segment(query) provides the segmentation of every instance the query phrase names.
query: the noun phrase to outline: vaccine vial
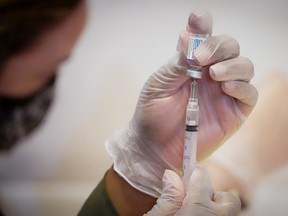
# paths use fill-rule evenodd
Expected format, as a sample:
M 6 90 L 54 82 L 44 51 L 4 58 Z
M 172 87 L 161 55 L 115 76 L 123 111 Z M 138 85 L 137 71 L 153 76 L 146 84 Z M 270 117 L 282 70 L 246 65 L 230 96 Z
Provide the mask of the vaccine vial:
M 198 34 L 190 33 L 189 36 L 188 43 L 188 47 L 187 56 L 186 56 L 189 67 L 187 71 L 187 76 L 197 79 L 201 79 L 203 77 L 202 66 L 197 65 L 193 57 L 194 52 L 199 46 L 202 43 L 207 39 L 208 35 L 206 34 Z

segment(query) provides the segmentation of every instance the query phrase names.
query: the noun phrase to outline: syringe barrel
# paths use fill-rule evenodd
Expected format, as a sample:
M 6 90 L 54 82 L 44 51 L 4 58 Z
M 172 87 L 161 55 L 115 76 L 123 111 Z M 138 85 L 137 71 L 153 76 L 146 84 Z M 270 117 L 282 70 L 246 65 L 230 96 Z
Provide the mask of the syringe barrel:
M 191 84 L 191 89 L 190 96 L 187 107 L 186 112 L 186 126 L 184 144 L 183 166 L 182 180 L 186 191 L 188 184 L 196 163 L 197 141 L 198 124 L 199 120 L 199 110 L 197 94 L 197 83 L 194 79 Z
M 182 181 L 184 185 L 185 191 L 187 191 L 187 188 L 188 184 L 196 163 L 197 141 L 197 126 L 186 126 L 185 137 L 184 146 L 183 165 Z
M 199 110 L 197 98 L 196 100 L 191 98 L 190 97 L 186 112 L 186 126 L 198 126 L 199 118 Z

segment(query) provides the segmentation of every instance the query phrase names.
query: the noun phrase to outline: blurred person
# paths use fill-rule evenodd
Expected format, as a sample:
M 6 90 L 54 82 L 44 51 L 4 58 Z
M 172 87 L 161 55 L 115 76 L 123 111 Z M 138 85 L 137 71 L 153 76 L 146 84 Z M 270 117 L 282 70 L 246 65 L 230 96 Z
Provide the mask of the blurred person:
M 265 187 L 270 187 L 270 191 L 278 190 L 270 178 L 279 171 L 288 165 L 288 159 L 287 155 L 288 149 L 288 135 L 287 131 L 288 117 L 288 78 L 284 73 L 278 72 L 270 72 L 259 84 L 259 99 L 257 105 L 248 120 L 234 136 L 211 156 L 203 162 L 212 178 L 212 182 L 215 189 L 225 191 L 233 190 L 237 191 L 241 199 L 246 203 L 247 211 L 252 211 L 251 215 L 287 215 L 288 210 L 287 206 L 281 198 L 281 194 L 266 194 L 271 197 L 269 202 L 265 202 L 261 207 L 261 200 L 257 199 L 258 186 Z M 277 187 L 279 187 L 279 182 L 285 182 L 282 193 L 286 192 L 287 184 L 287 175 L 282 175 L 282 179 L 276 180 Z M 265 183 L 266 178 L 270 185 Z M 258 205 L 254 206 L 254 200 Z
M 235 215 L 239 210 L 239 199 L 231 193 L 214 193 L 207 174 L 202 168 L 196 167 L 190 180 L 187 195 L 180 178 L 182 163 L 185 114 L 191 80 L 186 74 L 188 66 L 185 55 L 189 32 L 212 35 L 212 16 L 208 13 L 201 14 L 191 13 L 188 20 L 187 29 L 180 34 L 177 48 L 178 52 L 168 63 L 152 74 L 143 88 L 133 117 L 128 126 L 112 135 L 107 141 L 106 145 L 115 165 L 109 169 L 101 182 L 88 199 L 78 215 L 142 215 L 146 213 L 150 216 L 157 215 L 212 215 L 216 214 Z M 1 70 L 0 74 L 1 130 L 1 149 L 11 149 L 17 142 L 30 134 L 41 122 L 51 104 L 57 69 L 60 64 L 71 55 L 74 46 L 84 26 L 87 11 L 84 0 L 43 1 L 29 0 L 0 0 L 0 37 L 1 43 L 0 60 Z M 232 135 L 240 127 L 255 105 L 257 98 L 257 92 L 254 86 L 249 83 L 254 73 L 253 65 L 249 59 L 240 56 L 239 45 L 235 39 L 225 35 L 211 37 L 196 50 L 195 55 L 196 62 L 204 67 L 205 75 L 199 84 L 200 122 L 198 157 L 200 161 L 208 156 Z

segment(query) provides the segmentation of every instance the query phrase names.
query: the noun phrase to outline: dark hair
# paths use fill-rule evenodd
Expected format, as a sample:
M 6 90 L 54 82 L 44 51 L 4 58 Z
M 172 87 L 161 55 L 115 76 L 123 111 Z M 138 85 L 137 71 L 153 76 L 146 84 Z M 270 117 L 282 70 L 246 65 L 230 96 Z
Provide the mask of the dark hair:
M 26 48 L 44 31 L 51 26 L 56 23 L 60 21 L 67 16 L 72 9 L 83 0 L 0 0 L 0 66 L 4 63 L 6 59 Z

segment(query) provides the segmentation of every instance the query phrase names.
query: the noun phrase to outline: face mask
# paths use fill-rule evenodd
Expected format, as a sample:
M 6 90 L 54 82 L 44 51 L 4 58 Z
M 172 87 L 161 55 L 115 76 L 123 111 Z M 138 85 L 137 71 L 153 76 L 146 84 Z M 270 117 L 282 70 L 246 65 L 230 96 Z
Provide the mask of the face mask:
M 27 136 L 35 129 L 39 126 L 48 111 L 54 97 L 54 88 L 55 78 L 52 79 L 41 91 L 31 97 L 27 99 L 17 99 L 1 98 L 0 101 L 0 150 L 6 150 L 10 149 L 19 141 Z

